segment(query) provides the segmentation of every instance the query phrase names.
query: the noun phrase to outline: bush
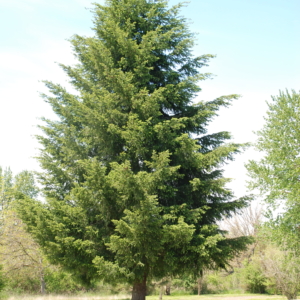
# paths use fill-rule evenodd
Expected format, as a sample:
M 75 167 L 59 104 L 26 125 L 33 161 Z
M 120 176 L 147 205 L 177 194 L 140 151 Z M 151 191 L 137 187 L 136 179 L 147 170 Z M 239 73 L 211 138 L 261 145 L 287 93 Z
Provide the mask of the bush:
M 244 266 L 246 267 L 243 270 L 245 278 L 246 288 L 247 291 L 253 293 L 266 293 L 267 279 L 264 274 L 259 265 L 256 262 L 252 262 Z
M 71 293 L 73 294 L 83 289 L 83 286 L 76 282 L 72 276 L 72 275 L 57 268 L 53 267 L 47 270 L 45 275 L 46 289 L 47 293 Z
M 2 296 L 2 292 L 5 286 L 5 282 L 4 277 L 2 273 L 2 267 L 0 264 L 0 298 L 4 298 Z
M 10 276 L 7 276 L 6 281 L 6 288 L 9 292 L 13 292 L 14 294 L 29 293 L 35 293 L 40 291 L 40 280 L 28 272 L 29 276 L 28 275 L 27 279 L 23 273 L 18 276 L 12 276 L 9 274 Z M 15 274 L 16 273 L 12 274 L 15 275 Z

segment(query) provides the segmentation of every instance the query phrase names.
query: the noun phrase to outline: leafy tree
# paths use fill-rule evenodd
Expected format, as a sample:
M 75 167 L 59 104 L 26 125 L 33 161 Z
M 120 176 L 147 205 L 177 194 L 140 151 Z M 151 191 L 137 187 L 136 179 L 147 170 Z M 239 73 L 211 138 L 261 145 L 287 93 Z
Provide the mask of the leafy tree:
M 292 299 L 296 298 L 299 287 L 300 270 L 299 265 L 300 234 L 299 229 L 299 197 L 298 197 L 300 185 L 299 181 L 300 171 L 299 167 L 300 161 L 299 150 L 300 134 L 299 127 L 300 121 L 299 117 L 300 107 L 300 94 L 293 90 L 291 91 L 280 92 L 278 96 L 272 97 L 272 101 L 268 103 L 268 110 L 265 124 L 262 130 L 257 133 L 259 138 L 255 148 L 264 153 L 264 157 L 259 161 L 250 161 L 247 167 L 252 180 L 250 184 L 251 189 L 258 188 L 264 197 L 266 202 L 270 205 L 269 221 L 265 228 L 265 234 L 271 240 L 279 245 L 281 252 L 277 250 L 278 255 L 274 254 L 267 260 L 265 260 L 269 277 L 274 277 L 276 285 L 288 299 Z M 281 209 L 274 214 L 270 212 L 279 207 Z
M 16 199 L 16 193 L 20 193 L 29 197 L 34 198 L 38 197 L 39 190 L 36 184 L 33 172 L 25 170 L 14 176 L 10 168 L 3 169 L 0 165 L 0 208 L 1 214 L 10 207 L 12 202 Z
M 272 97 L 272 101 L 268 103 L 268 110 L 263 129 L 257 133 L 258 137 L 258 141 L 256 147 L 259 151 L 263 152 L 264 156 L 260 161 L 250 161 L 247 167 L 252 180 L 250 184 L 250 188 L 258 188 L 264 197 L 266 202 L 271 205 L 271 210 L 280 206 L 281 212 L 274 216 L 270 213 L 271 223 L 274 229 L 272 234 L 274 239 L 284 247 L 291 247 L 295 252 L 299 247 L 300 238 L 299 231 L 299 225 L 300 221 L 299 216 L 299 195 L 300 183 L 299 179 L 300 173 L 300 153 L 299 149 L 300 137 L 299 127 L 300 123 L 299 115 L 300 109 L 300 93 L 285 91 L 287 92 L 280 92 L 279 96 Z
M 276 239 L 274 241 L 274 230 L 268 226 L 263 226 L 261 229 L 260 235 L 262 235 L 267 246 L 264 250 L 262 255 L 260 255 L 260 260 L 259 264 L 263 271 L 265 278 L 269 280 L 266 281 L 267 286 L 271 287 L 273 290 L 281 292 L 289 300 L 293 299 L 297 299 L 297 295 L 300 288 L 300 268 L 299 249 L 284 248 L 282 242 L 278 248 L 278 243 Z
M 44 294 L 46 289 L 44 276 L 46 264 L 40 247 L 26 231 L 22 222 L 13 210 L 6 210 L 4 214 L 4 224 L 2 227 L 2 231 L 0 245 L 0 260 L 8 282 L 10 286 L 16 285 L 21 288 L 28 289 L 35 288 L 35 283 L 40 283 L 41 293 Z
M 0 245 L 0 263 L 3 267 L 3 271 L 7 289 L 12 290 L 16 288 L 25 292 L 36 292 L 40 291 L 43 295 L 47 292 L 62 292 L 79 290 L 83 287 L 75 283 L 70 274 L 62 271 L 61 268 L 51 265 L 44 256 L 39 245 L 35 242 L 30 234 L 25 231 L 26 227 L 14 211 L 10 209 L 4 211 L 4 223 L 2 226 Z M 0 274 L 0 291 L 2 282 L 1 279 L 1 271 Z
M 133 285 L 132 300 L 145 299 L 147 281 L 185 272 L 198 274 L 205 266 L 211 268 L 225 268 L 228 260 L 247 244 L 247 237 L 226 238 L 223 231 L 218 228 L 217 221 L 245 206 L 248 198 L 233 200 L 233 193 L 225 187 L 228 179 L 223 178 L 221 166 L 238 153 L 242 145 L 224 142 L 230 138 L 228 131 L 207 135 L 207 126 L 221 106 L 228 106 L 237 95 L 224 96 L 209 102 L 202 101 L 192 105 L 192 100 L 200 90 L 197 81 L 207 78 L 210 74 L 202 74 L 198 71 L 213 55 L 192 56 L 193 36 L 188 30 L 185 19 L 179 16 L 180 4 L 168 9 L 166 1 L 126 0 L 107 0 L 105 5 L 95 4 L 94 37 L 74 36 L 71 40 L 78 63 L 75 67 L 62 65 L 78 94 L 72 94 L 59 84 L 45 82 L 52 95 L 43 95 L 59 118 L 55 121 L 44 119 L 43 134 L 38 138 L 43 147 L 39 159 L 44 172 L 40 176 L 46 199 L 46 204 L 21 196 L 19 210 L 30 231 L 41 244 L 51 261 L 63 265 L 88 285 L 93 278 L 104 278 L 110 281 L 126 281 Z
M 33 172 L 25 170 L 15 176 L 14 181 L 14 190 L 27 196 L 31 198 L 37 198 L 39 193 L 39 189 L 37 186 L 35 178 Z
M 13 180 L 13 176 L 12 172 L 9 168 L 3 169 L 0 165 L 0 210 L 2 211 L 9 206 L 9 204 L 12 200 L 12 194 Z
M 23 171 L 15 176 L 9 168 L 3 171 L 0 167 L 1 193 L 1 207 L 0 256 L 0 260 L 8 285 L 13 281 L 16 282 L 24 287 L 27 283 L 35 281 L 36 277 L 41 281 L 41 289 L 43 293 L 45 289 L 43 270 L 44 268 L 43 261 L 43 257 L 39 246 L 25 230 L 24 227 L 25 226 L 14 211 L 15 201 L 21 195 L 36 198 L 38 194 L 38 189 L 35 183 L 33 172 L 27 171 Z

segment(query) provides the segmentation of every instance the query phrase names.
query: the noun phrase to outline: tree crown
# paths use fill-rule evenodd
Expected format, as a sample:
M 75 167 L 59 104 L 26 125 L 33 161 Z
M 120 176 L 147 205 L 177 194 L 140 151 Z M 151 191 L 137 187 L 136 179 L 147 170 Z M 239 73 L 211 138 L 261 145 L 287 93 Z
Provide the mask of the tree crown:
M 204 267 L 224 267 L 230 258 L 246 244 L 245 238 L 227 239 L 215 223 L 225 215 L 229 215 L 245 205 L 247 197 L 233 201 L 233 193 L 225 187 L 228 179 L 223 178 L 220 167 L 238 153 L 241 145 L 224 142 L 230 138 L 228 131 L 207 135 L 207 125 L 217 113 L 220 106 L 227 106 L 237 95 L 224 96 L 209 102 L 202 101 L 193 105 L 193 99 L 200 90 L 196 82 L 210 76 L 199 71 L 213 55 L 192 56 L 193 36 L 189 31 L 184 19 L 179 16 L 180 4 L 169 9 L 166 2 L 159 0 L 152 3 L 145 0 L 107 0 L 105 5 L 95 4 L 94 37 L 74 36 L 71 40 L 78 62 L 76 66 L 61 65 L 68 75 L 78 94 L 74 95 L 58 84 L 45 82 L 53 96 L 43 95 L 60 119 L 55 121 L 44 119 L 46 125 L 40 126 L 45 135 L 37 136 L 43 147 L 39 159 L 44 172 L 40 176 L 48 203 L 42 204 L 27 198 L 20 210 L 21 215 L 52 260 L 71 270 L 80 270 L 81 279 L 87 282 L 98 276 L 141 283 L 144 279 L 193 271 L 198 272 Z

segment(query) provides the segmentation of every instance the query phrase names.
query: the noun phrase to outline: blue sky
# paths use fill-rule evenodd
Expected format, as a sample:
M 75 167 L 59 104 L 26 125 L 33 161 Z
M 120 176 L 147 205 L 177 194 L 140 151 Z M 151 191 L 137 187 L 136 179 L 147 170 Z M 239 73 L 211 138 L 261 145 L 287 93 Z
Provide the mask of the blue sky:
M 210 100 L 221 95 L 236 93 L 243 96 L 228 109 L 222 110 L 210 127 L 210 131 L 226 130 L 232 132 L 235 142 L 255 142 L 254 132 L 262 127 L 266 106 L 265 101 L 270 99 L 270 95 L 276 95 L 280 89 L 293 89 L 300 90 L 300 23 L 299 18 L 300 0 L 191 0 L 188 6 L 182 9 L 182 13 L 188 20 L 191 31 L 197 33 L 194 55 L 209 53 L 217 55 L 203 71 L 215 74 L 214 79 L 201 82 L 202 92 L 198 95 L 199 100 Z M 33 136 L 39 132 L 36 127 L 41 116 L 52 117 L 52 112 L 39 96 L 39 92 L 46 92 L 40 80 L 50 80 L 67 86 L 67 79 L 55 62 L 70 64 L 75 62 L 67 39 L 74 34 L 92 36 L 92 15 L 88 8 L 92 8 L 91 2 L 87 0 L 0 0 L 0 144 L 0 166 L 9 166 L 16 173 L 24 169 L 37 170 L 39 165 L 32 157 L 37 154 L 39 146 Z M 237 157 L 235 161 L 226 167 L 226 175 L 235 179 L 230 187 L 235 190 L 237 195 L 245 193 L 245 173 L 244 164 L 248 159 L 258 157 L 252 149 Z M 170 0 L 170 5 L 178 3 L 178 1 Z

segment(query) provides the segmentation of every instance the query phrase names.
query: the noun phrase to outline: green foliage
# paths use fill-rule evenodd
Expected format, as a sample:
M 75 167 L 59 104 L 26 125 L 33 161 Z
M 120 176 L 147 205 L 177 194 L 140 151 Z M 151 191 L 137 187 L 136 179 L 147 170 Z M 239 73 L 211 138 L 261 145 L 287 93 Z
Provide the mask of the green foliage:
M 299 261 L 296 259 L 299 255 L 300 244 L 299 217 L 299 197 L 298 197 L 300 185 L 299 178 L 300 174 L 298 166 L 300 162 L 299 149 L 300 136 L 299 129 L 300 121 L 299 117 L 300 105 L 300 94 L 293 90 L 292 91 L 280 92 L 278 96 L 272 97 L 272 101 L 268 105 L 269 108 L 263 129 L 257 133 L 259 138 L 255 148 L 264 153 L 264 157 L 259 161 L 250 161 L 247 167 L 252 180 L 250 184 L 250 188 L 256 188 L 260 190 L 266 201 L 269 205 L 269 222 L 264 228 L 264 237 L 277 244 L 283 252 L 273 256 L 269 260 L 269 264 L 268 268 L 272 270 L 271 275 L 267 276 L 270 280 L 288 299 L 292 299 L 296 298 L 299 287 L 298 282 L 300 277 Z M 279 205 L 281 212 L 276 211 L 275 216 L 273 212 Z M 281 253 L 285 253 L 284 257 Z
M 217 293 L 224 290 L 224 289 L 223 285 L 221 281 L 222 281 L 221 274 L 214 272 L 215 273 L 211 273 L 206 276 L 205 281 L 206 281 L 208 285 L 212 286 L 212 290 Z
M 6 275 L 7 284 L 8 288 L 25 290 L 30 292 L 39 291 L 41 273 L 44 267 L 43 262 L 43 257 L 41 253 L 41 250 L 37 244 L 25 230 L 24 225 L 20 219 L 19 219 L 14 211 L 7 209 L 2 213 L 3 217 L 3 223 L 1 227 L 0 257 L 0 261 L 3 266 L 3 270 Z
M 8 209 L 14 200 L 18 197 L 17 194 L 22 194 L 28 196 L 32 198 L 37 198 L 40 189 L 37 188 L 33 172 L 27 171 L 26 170 L 21 172 L 15 176 L 14 176 L 10 168 L 3 169 L 0 165 L 0 207 L 1 213 Z
M 3 290 L 6 284 L 4 278 L 4 276 L 2 271 L 2 267 L 0 264 L 0 292 Z
M 211 271 L 206 274 L 203 279 L 203 284 L 202 282 L 203 287 L 201 293 L 202 294 L 228 294 L 237 293 L 237 294 L 246 292 L 243 275 L 240 268 L 236 268 L 234 272 L 229 274 L 225 271 L 221 270 L 217 271 Z
M 260 265 L 256 263 L 258 262 L 247 263 L 243 271 L 243 274 L 245 277 L 246 290 L 249 292 L 254 293 L 265 293 L 266 291 L 266 287 L 267 279 Z
M 39 189 L 37 186 L 35 178 L 33 172 L 32 172 L 25 170 L 16 175 L 14 179 L 14 189 L 18 192 L 23 194 L 31 198 L 36 199 L 39 194 Z
M 27 293 L 31 294 L 38 293 L 40 290 L 40 282 L 39 278 L 35 276 L 31 273 L 29 272 L 27 277 L 20 274 L 19 276 L 10 276 L 7 278 L 6 289 L 8 292 L 12 292 L 16 294 L 20 294 Z
M 47 291 L 48 293 L 52 293 L 62 294 L 66 293 L 70 294 L 74 294 L 79 291 L 83 289 L 83 286 L 78 283 L 71 274 L 65 272 L 59 268 L 56 268 L 52 266 L 52 267 L 47 269 L 45 273 L 45 279 Z
M 250 188 L 258 188 L 264 196 L 267 203 L 271 204 L 269 215 L 271 220 L 270 225 L 274 228 L 273 237 L 280 244 L 285 247 L 288 245 L 294 249 L 299 249 L 299 201 L 298 192 L 300 187 L 299 176 L 300 175 L 298 166 L 300 162 L 299 149 L 300 135 L 298 130 L 300 122 L 299 116 L 300 106 L 300 93 L 285 91 L 287 92 L 280 92 L 279 96 L 272 97 L 272 101 L 268 105 L 269 109 L 267 113 L 266 122 L 262 130 L 257 133 L 258 137 L 258 141 L 256 145 L 256 149 L 264 153 L 264 157 L 259 161 L 250 161 L 247 167 L 252 180 L 250 184 Z M 272 211 L 280 205 L 283 213 L 273 216 Z
M 84 287 L 77 282 L 70 274 L 65 272 L 58 268 L 52 266 L 45 269 L 45 275 L 44 279 L 46 283 L 46 289 L 47 293 L 56 294 L 75 294 L 85 289 Z M 29 268 L 27 271 L 27 276 L 23 273 L 22 269 L 20 273 L 9 274 L 6 279 L 6 289 L 9 293 L 20 294 L 35 294 L 40 293 L 40 284 L 41 284 L 39 276 L 33 270 Z
M 282 250 L 282 246 L 278 247 L 277 244 L 269 240 L 269 246 L 265 250 L 264 256 L 261 257 L 260 265 L 264 268 L 264 274 L 266 278 L 267 290 L 272 291 L 278 292 L 284 295 L 289 299 L 297 299 L 297 294 L 300 288 L 300 262 L 298 249 L 294 251 L 290 249 L 286 249 Z M 265 237 L 267 238 L 273 237 L 270 235 Z M 266 232 L 266 229 L 263 231 Z
M 25 231 L 24 225 L 13 209 L 20 195 L 24 196 L 37 197 L 38 193 L 38 189 L 36 186 L 33 173 L 28 171 L 23 171 L 14 176 L 9 168 L 3 171 L 0 166 L 0 177 L 1 189 L 0 193 L 1 205 L 0 214 L 1 218 L 0 235 L 0 263 L 2 264 L 5 275 L 7 289 L 19 290 L 34 292 L 39 291 L 40 280 L 42 265 L 42 258 L 41 251 L 37 243 L 33 241 L 32 237 Z
M 171 293 L 172 295 L 187 294 L 196 294 L 197 292 L 197 281 L 195 277 L 188 274 L 183 274 L 172 278 L 172 279 L 170 283 L 171 287 Z M 206 293 L 207 292 L 204 286 L 204 293 Z
M 2 188 L 1 193 L 1 198 L 5 204 L 2 208 L 1 213 L 2 221 L 1 230 L 0 253 L 0 263 L 4 266 L 3 270 L 0 274 L 0 292 L 3 288 L 5 282 L 5 291 L 10 294 L 36 293 L 40 293 L 41 278 L 42 272 L 45 281 L 48 293 L 74 293 L 85 289 L 70 274 L 63 271 L 58 267 L 54 267 L 47 262 L 41 252 L 41 250 L 29 234 L 25 231 L 25 227 L 13 209 L 16 204 L 17 200 L 25 196 L 35 198 L 39 195 L 39 190 L 36 185 L 33 172 L 27 171 L 23 171 L 15 176 L 8 167 L 6 170 L 2 171 L 0 179 Z M 5 273 L 5 281 L 3 273 Z
M 3 169 L 0 165 L 0 210 L 2 211 L 7 208 L 12 200 L 13 190 L 13 176 L 12 171 L 8 168 L 4 170 Z
M 39 177 L 43 184 L 46 203 L 41 203 L 23 195 L 19 200 L 19 212 L 30 231 L 45 251 L 50 261 L 61 265 L 78 276 L 81 281 L 87 285 L 95 278 L 102 278 L 109 281 L 128 282 L 138 287 L 146 284 L 146 280 L 187 272 L 198 274 L 206 266 L 210 268 L 224 268 L 230 258 L 245 247 L 249 239 L 242 237 L 231 239 L 225 237 L 224 232 L 218 228 L 217 221 L 245 206 L 248 198 L 234 200 L 232 192 L 224 186 L 230 180 L 222 177 L 222 165 L 233 159 L 233 155 L 239 152 L 242 145 L 225 142 L 231 137 L 228 131 L 207 135 L 207 125 L 216 115 L 220 107 L 229 105 L 238 95 L 223 96 L 208 102 L 202 101 L 193 105 L 192 100 L 201 89 L 196 83 L 210 76 L 199 72 L 200 68 L 206 65 L 212 55 L 192 56 L 193 36 L 188 30 L 185 19 L 179 16 L 180 4 L 168 9 L 166 1 L 126 0 L 107 0 L 105 5 L 94 4 L 94 37 L 75 36 L 70 40 L 79 63 L 73 67 L 62 65 L 78 94 L 73 95 L 60 85 L 49 82 L 45 82 L 52 95 L 43 95 L 58 117 L 58 122 L 44 119 L 43 134 L 38 138 L 42 146 L 39 160 L 44 172 Z

